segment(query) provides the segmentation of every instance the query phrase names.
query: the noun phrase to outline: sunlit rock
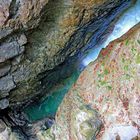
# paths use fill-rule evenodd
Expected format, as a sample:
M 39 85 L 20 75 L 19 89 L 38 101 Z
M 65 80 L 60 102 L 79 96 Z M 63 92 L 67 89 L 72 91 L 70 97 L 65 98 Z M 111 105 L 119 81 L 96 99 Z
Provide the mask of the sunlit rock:
M 6 126 L 6 125 L 0 118 L 0 140 L 19 140 L 18 136 L 13 132 L 12 132 L 10 128 Z
M 139 68 L 140 59 L 137 49 L 131 47 L 136 46 L 129 39 L 125 43 L 129 48 L 126 53 L 130 48 L 134 56 L 130 56 L 131 60 L 124 62 L 124 71 L 117 75 L 121 81 L 117 81 L 114 86 L 112 81 L 104 81 L 108 79 L 103 76 L 107 75 L 113 79 L 113 75 L 108 75 L 111 73 L 116 74 L 116 67 L 121 65 L 120 61 L 116 66 L 116 62 L 113 58 L 120 60 L 119 51 L 112 51 L 113 55 L 106 57 L 107 53 L 103 52 L 103 59 L 101 55 L 97 62 L 100 66 L 100 59 L 104 61 L 101 67 L 105 67 L 106 62 L 110 64 L 109 69 L 99 70 L 99 78 L 96 70 L 89 71 L 90 66 L 85 70 L 89 73 L 84 72 L 82 81 L 81 79 L 82 75 L 71 91 L 66 96 L 59 109 L 56 115 L 56 121 L 53 127 L 55 113 L 65 94 L 73 84 L 79 74 L 74 72 L 80 69 L 81 59 L 84 55 L 87 55 L 86 50 L 104 42 L 112 31 L 121 31 L 125 32 L 139 21 L 139 2 L 135 8 L 137 12 L 135 21 L 132 15 L 132 20 L 129 25 L 124 22 L 125 28 L 114 26 L 117 20 L 127 8 L 133 7 L 136 1 L 126 0 L 76 0 L 59 0 L 55 1 L 51 0 L 5 0 L 1 0 L 0 3 L 0 119 L 0 139 L 5 140 L 15 140 L 20 139 L 24 140 L 28 139 L 33 140 L 49 140 L 53 139 L 60 140 L 88 140 L 97 138 L 108 139 L 124 139 L 128 138 L 133 139 L 137 138 L 139 133 L 137 127 L 139 123 L 137 116 L 139 109 L 139 103 L 137 99 L 137 95 L 133 90 L 140 92 L 133 85 L 136 79 L 133 76 L 137 70 L 137 81 L 139 82 L 140 69 Z M 123 92 L 128 92 L 132 90 L 129 97 L 122 96 Z M 23 108 L 27 107 L 30 103 L 31 109 L 26 108 L 28 112 L 23 112 Z M 137 68 L 133 64 L 129 67 L 133 59 L 136 62 Z M 123 110 L 113 110 L 114 106 Z M 108 47 L 107 50 L 110 51 L 114 47 Z M 132 76 L 130 73 L 124 73 L 129 70 L 132 72 Z M 104 93 L 107 99 L 104 103 Z M 121 44 L 119 50 L 121 51 L 123 44 Z M 135 13 L 132 9 L 131 15 Z M 72 78 L 73 72 L 76 75 Z M 48 98 L 42 103 L 44 98 Z M 122 134 L 122 129 L 126 131 Z M 138 39 L 136 44 L 140 43 Z M 110 68 L 115 69 L 113 72 Z M 109 114 L 105 113 L 110 110 Z M 120 90 L 122 94 L 119 96 Z M 87 66 L 88 60 L 86 64 L 82 63 Z M 96 73 L 93 76 L 93 71 Z M 117 88 L 118 85 L 122 88 Z M 118 93 L 116 94 L 109 94 L 111 93 Z M 121 115 L 124 114 L 125 118 Z M 131 102 L 132 106 L 129 105 Z
M 25 111 L 30 121 L 37 120 L 43 118 L 47 116 L 51 116 L 55 115 L 56 111 L 64 96 L 68 91 L 73 83 L 76 81 L 76 76 L 77 78 L 80 72 L 79 69 L 75 71 L 70 76 L 55 86 L 50 93 L 50 96 L 49 96 L 44 99 L 33 105 L 31 105 L 25 109 Z M 140 16 L 139 11 L 140 13 L 139 5 L 140 7 L 140 1 L 138 0 L 133 6 L 124 12 L 118 20 L 113 30 L 108 37 L 104 43 L 100 45 L 100 44 L 96 47 L 94 46 L 89 52 L 89 54 L 86 54 L 87 56 L 81 63 L 85 66 L 92 61 L 96 60 L 95 59 L 98 55 L 102 47 L 106 47 L 110 41 L 111 41 L 119 37 L 125 33 L 136 24 L 140 21 Z M 68 65 L 67 67 L 61 68 L 64 69 L 69 69 Z M 93 45 L 91 44 L 90 44 L 91 46 Z M 89 45 L 88 43 L 87 45 Z
M 139 139 L 140 135 L 140 129 L 139 131 L 140 123 L 140 84 L 140 75 L 139 77 L 140 69 L 140 24 L 138 24 L 125 35 L 115 41 L 110 43 L 106 48 L 102 50 L 98 58 L 95 62 L 89 64 L 85 70 L 83 71 L 75 85 L 73 87 L 65 97 L 57 112 L 56 117 L 56 123 L 49 130 L 45 132 L 43 131 L 38 134 L 38 137 L 44 137 L 44 139 L 50 140 L 54 138 L 57 140 L 61 139 L 62 140 L 84 140 L 84 139 L 88 140 L 92 139 L 96 137 L 97 140 L 126 140 Z M 88 106 L 87 111 L 83 110 L 83 106 Z M 94 110 L 94 116 L 91 112 L 91 110 Z M 100 128 L 100 132 L 98 134 L 98 128 Z M 96 112 L 98 113 L 97 117 L 95 117 Z M 86 114 L 90 114 L 88 118 Z

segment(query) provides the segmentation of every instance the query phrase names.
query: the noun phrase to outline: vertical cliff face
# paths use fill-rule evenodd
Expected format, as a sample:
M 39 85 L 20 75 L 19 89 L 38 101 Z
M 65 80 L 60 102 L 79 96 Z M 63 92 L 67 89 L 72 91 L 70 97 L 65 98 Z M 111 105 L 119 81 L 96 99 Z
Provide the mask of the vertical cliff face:
M 60 85 L 79 67 L 79 62 L 84 55 L 86 55 L 88 49 L 103 42 L 112 31 L 115 23 L 120 15 L 129 7 L 137 1 L 129 0 L 56 0 L 58 1 L 51 0 L 1 0 L 0 3 L 0 139 L 5 140 L 27 139 L 34 140 L 50 139 L 63 140 L 82 140 L 106 138 L 122 138 L 126 136 L 121 133 L 121 129 L 132 132 L 130 137 L 134 138 L 138 133 L 139 121 L 137 117 L 139 112 L 139 85 L 135 85 L 139 80 L 139 49 L 138 45 L 140 44 L 139 38 L 138 27 L 127 34 L 128 40 L 124 36 L 123 39 L 112 43 L 106 50 L 102 52 L 100 56 L 96 62 L 88 66 L 81 75 L 76 84 L 68 94 L 59 108 L 56 118 L 56 122 L 50 129 L 50 126 L 54 123 L 53 118 L 45 118 L 36 122 L 29 122 L 25 117 L 22 109 L 32 102 L 35 102 L 43 96 L 47 96 Z M 53 116 L 57 107 L 53 105 L 54 109 Z M 115 107 L 121 107 L 117 111 Z M 119 120 L 120 124 L 118 125 Z
M 90 63 L 87 67 L 81 74 L 79 78 L 76 83 L 65 97 L 63 101 L 58 110 L 56 117 L 56 123 L 49 130 L 40 132 L 37 135 L 42 138 L 50 140 L 51 139 L 59 140 L 60 138 L 63 140 L 87 140 L 91 139 L 104 140 L 108 140 L 117 139 L 126 140 L 139 139 L 140 135 L 140 117 L 139 119 L 140 113 L 140 84 L 139 86 L 140 80 L 140 23 L 126 34 L 117 40 L 110 43 L 107 48 L 103 49 L 100 54 L 98 58 L 95 62 Z
M 5 1 L 1 0 L 0 3 L 0 108 L 3 109 L 9 106 L 9 101 L 11 105 L 18 105 L 22 103 L 29 102 L 37 95 L 42 95 L 48 92 L 49 88 L 59 81 L 62 76 L 57 76 L 59 75 L 55 73 L 66 73 L 60 69 L 53 73 L 52 70 L 61 63 L 63 62 L 71 56 L 75 55 L 80 49 L 84 47 L 86 43 L 90 40 L 92 36 L 96 36 L 96 39 L 99 40 L 100 36 L 103 35 L 109 26 L 121 12 L 132 4 L 131 0 L 126 1 L 122 1 L 118 0 L 114 1 L 110 0 L 109 1 L 105 0 L 98 1 L 94 0 L 82 1 L 82 2 L 77 0 L 71 1 L 60 0 L 56 2 L 56 1 L 39 0 L 35 1 L 17 0 L 9 0 Z
M 119 18 L 115 24 L 113 30 L 109 35 L 106 40 L 105 40 L 100 44 L 97 39 L 96 41 L 99 43 L 96 45 L 94 43 L 95 37 L 89 42 L 85 45 L 84 49 L 87 46 L 92 48 L 91 49 L 87 49 L 88 51 L 82 55 L 80 54 L 81 58 L 80 56 L 81 61 L 78 62 L 76 66 L 76 70 L 74 72 L 74 67 L 72 67 L 75 62 L 71 57 L 70 61 L 71 63 L 66 62 L 67 65 L 63 64 L 63 67 L 62 65 L 58 66 L 61 70 L 63 73 L 59 71 L 55 71 L 55 80 L 56 78 L 58 73 L 64 76 L 61 76 L 66 80 L 62 80 L 53 87 L 49 92 L 49 96 L 44 96 L 44 100 L 40 100 L 34 104 L 29 105 L 25 110 L 26 113 L 30 121 L 31 120 L 35 120 L 49 116 L 53 116 L 56 112 L 56 111 L 62 100 L 64 96 L 68 91 L 76 80 L 81 72 L 81 68 L 88 65 L 91 61 L 95 61 L 96 60 L 101 49 L 106 47 L 111 41 L 116 39 L 120 37 L 124 34 L 130 29 L 138 23 L 139 23 L 140 19 L 140 8 L 139 10 L 140 5 L 140 1 L 138 0 L 135 4 L 123 13 Z M 73 74 L 68 74 L 68 72 Z M 67 76 L 65 79 L 64 77 L 67 75 Z M 105 28 L 104 25 L 103 28 Z M 102 38 L 104 37 L 102 36 L 101 36 Z M 94 46 L 94 47 L 90 47 L 92 46 Z M 86 54 L 86 58 L 85 56 Z

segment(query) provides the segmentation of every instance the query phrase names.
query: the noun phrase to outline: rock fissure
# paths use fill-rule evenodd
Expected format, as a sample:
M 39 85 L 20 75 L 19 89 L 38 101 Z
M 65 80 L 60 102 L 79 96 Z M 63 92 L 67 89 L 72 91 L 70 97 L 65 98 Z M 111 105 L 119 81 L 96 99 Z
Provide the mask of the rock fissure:
M 35 1 L 17 0 L 8 0 L 6 1 L 0 1 L 0 108 L 1 112 L 0 113 L 2 120 L 0 123 L 1 128 L 0 138 L 6 140 L 19 138 L 25 140 L 45 139 L 49 139 L 47 140 L 64 138 L 64 140 L 89 139 L 89 138 L 94 139 L 100 135 L 101 138 L 101 134 L 100 131 L 103 120 L 99 117 L 99 109 L 97 113 L 97 106 L 89 100 L 94 95 L 75 94 L 75 99 L 70 95 L 74 92 L 79 92 L 80 88 L 78 91 L 70 91 L 69 95 L 64 97 L 63 92 L 68 92 L 69 88 L 74 84 L 69 79 L 76 70 L 77 74 L 73 76 L 73 81 L 75 81 L 85 66 L 82 64 L 85 57 L 89 51 L 103 43 L 111 33 L 118 19 L 126 9 L 133 5 L 136 1 L 131 0 L 123 1 L 118 0 L 114 1 L 110 0 L 109 1 L 105 0 L 99 1 L 94 0 L 82 1 L 77 0 L 71 1 L 66 1 L 60 0 L 56 2 L 52 0 L 39 0 Z M 26 109 L 27 106 L 37 106 L 41 102 L 46 100 L 47 97 L 48 108 L 45 107 L 45 104 L 40 106 L 40 110 L 44 108 L 45 114 L 36 115 L 37 121 L 30 122 L 29 116 L 21 109 Z M 111 82 L 107 82 L 101 78 L 97 86 L 98 88 L 105 87 L 110 91 L 112 90 Z M 66 109 L 60 105 L 54 123 L 54 117 L 61 100 L 63 105 L 63 103 L 69 101 L 67 107 L 71 109 L 70 114 L 68 114 Z M 123 102 L 124 109 L 129 110 L 128 100 Z M 131 126 L 123 128 L 126 130 L 132 129 L 134 137 L 136 132 Z M 103 76 L 107 75 L 112 71 L 106 69 Z M 129 79 L 133 78 L 128 74 L 122 77 Z M 62 136 L 60 130 L 70 133 Z M 122 134 L 119 131 L 116 137 L 123 138 Z M 123 68 L 127 71 L 130 68 L 126 64 Z M 60 100 L 54 104 L 53 104 L 52 100 L 56 101 L 60 96 Z M 64 122 L 63 128 L 61 125 L 61 118 Z M 78 101 L 82 98 L 84 102 L 83 104 Z M 117 131 L 117 127 L 115 126 L 112 131 Z M 135 59 L 139 64 L 139 56 Z M 102 102 L 103 98 L 100 98 L 98 102 Z M 70 83 L 63 89 L 63 88 L 66 83 Z M 30 112 L 35 108 L 31 108 Z M 48 113 L 48 117 L 44 116 Z M 64 117 L 60 117 L 64 113 Z M 1 123 L 5 121 L 5 125 Z M 83 83 L 84 79 L 80 82 Z M 86 116 L 83 119 L 82 116 Z M 118 127 L 121 129 L 122 126 Z M 134 54 L 135 49 L 133 49 Z M 73 105 L 75 106 L 75 111 Z M 64 112 L 66 112 L 66 117 Z M 54 95 L 55 92 L 56 98 Z

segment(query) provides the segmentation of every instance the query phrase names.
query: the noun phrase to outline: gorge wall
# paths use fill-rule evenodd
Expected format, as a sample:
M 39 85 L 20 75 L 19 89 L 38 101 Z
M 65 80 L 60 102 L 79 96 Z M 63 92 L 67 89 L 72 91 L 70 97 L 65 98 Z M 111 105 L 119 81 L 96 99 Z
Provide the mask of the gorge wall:
M 0 9 L 0 43 L 1 41 L 0 53 L 0 108 L 3 109 L 9 106 L 18 105 L 27 102 L 29 103 L 36 95 L 40 95 L 46 94 L 53 85 L 58 82 L 61 77 L 63 78 L 66 72 L 56 68 L 58 70 L 52 70 L 57 66 L 63 62 L 67 59 L 66 63 L 70 63 L 67 58 L 75 54 L 94 36 L 97 41 L 104 38 L 103 34 L 108 34 L 104 31 L 106 31 L 110 24 L 114 22 L 116 17 L 125 9 L 129 7 L 133 2 L 129 0 L 125 1 L 116 0 L 116 1 L 108 0 L 110 1 L 105 0 L 97 1 L 96 0 L 82 1 L 82 2 L 77 0 L 71 1 L 60 0 L 56 2 L 56 1 L 39 0 L 35 1 L 15 0 L 11 0 L 5 1 L 1 0 L 0 3 L 1 8 Z M 59 77 L 58 73 L 62 73 Z
M 139 86 L 140 78 L 140 24 L 138 24 L 126 34 L 120 38 L 110 43 L 106 48 L 102 50 L 98 58 L 95 62 L 90 63 L 86 68 L 81 74 L 77 81 L 65 97 L 60 106 L 56 115 L 56 121 L 54 125 L 49 129 L 45 131 L 41 131 L 36 134 L 40 139 L 47 140 L 60 140 L 89 140 L 93 139 L 100 140 L 139 140 L 140 136 L 140 84 Z
M 57 0 L 59 1 L 51 0 L 0 0 L 0 139 L 5 140 L 61 140 L 74 140 L 105 139 L 109 140 L 113 138 L 125 140 L 128 135 L 130 139 L 139 139 L 139 93 L 140 93 L 138 84 L 139 80 L 139 24 L 128 33 L 120 39 L 110 44 L 106 49 L 102 51 L 97 61 L 89 65 L 80 76 L 76 83 L 65 97 L 60 106 L 54 120 L 54 118 L 44 117 L 37 121 L 31 122 L 23 111 L 29 105 L 31 106 L 36 104 L 42 99 L 48 96 L 61 83 L 73 74 L 77 69 L 81 72 L 85 66 L 81 63 L 83 59 L 92 48 L 99 45 L 104 42 L 113 30 L 115 24 L 124 11 L 133 6 L 137 0 Z M 126 133 L 124 135 L 120 132 L 123 129 L 129 132 L 132 130 L 131 136 Z M 115 80 L 118 76 L 121 80 Z M 116 110 L 116 106 L 121 109 Z M 126 94 L 120 94 L 121 92 Z

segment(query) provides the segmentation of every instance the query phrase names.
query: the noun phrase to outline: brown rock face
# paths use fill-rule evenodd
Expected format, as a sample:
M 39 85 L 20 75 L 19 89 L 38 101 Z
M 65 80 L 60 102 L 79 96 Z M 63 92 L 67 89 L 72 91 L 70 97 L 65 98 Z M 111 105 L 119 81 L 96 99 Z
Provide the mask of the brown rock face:
M 118 0 L 114 1 L 110 0 L 99 0 L 101 1 L 93 0 L 84 1 L 76 0 L 68 0 L 70 1 L 62 0 L 55 1 L 41 0 L 1 0 L 0 3 L 0 100 L 3 99 L 9 100 L 10 106 L 23 103 L 28 101 L 37 95 L 41 95 L 48 92 L 49 88 L 53 86 L 62 76 L 59 76 L 60 70 L 57 71 L 57 78 L 56 74 L 52 73 L 52 69 L 53 69 L 67 58 L 74 55 L 90 40 L 91 36 L 96 34 L 103 35 L 105 31 L 118 15 L 125 9 L 130 5 L 131 1 L 122 1 Z M 107 19 L 106 26 L 104 20 Z M 99 37 L 96 39 L 99 40 Z
M 124 140 L 139 139 L 140 135 L 140 71 L 140 24 L 138 24 L 124 36 L 109 44 L 107 48 L 102 50 L 98 58 L 95 62 L 90 63 L 80 76 L 77 82 L 65 97 L 61 105 L 60 106 L 56 116 L 56 123 L 51 129 L 43 133 L 46 140 L 48 137 L 48 140 L 55 138 L 57 140 L 61 139 L 62 140 L 88 140 L 92 139 L 103 140 L 110 140 L 114 139 L 119 140 Z M 43 137 L 39 132 L 38 136 Z
M 5 1 L 3 0 L 1 1 L 0 2 L 0 34 L 0 38 L 2 38 L 14 31 L 16 30 L 23 29 L 21 30 L 29 29 L 33 28 L 38 25 L 42 15 L 42 9 L 45 8 L 45 7 L 48 2 L 48 0 L 39 0 L 35 1 L 21 0 L 9 0 Z

